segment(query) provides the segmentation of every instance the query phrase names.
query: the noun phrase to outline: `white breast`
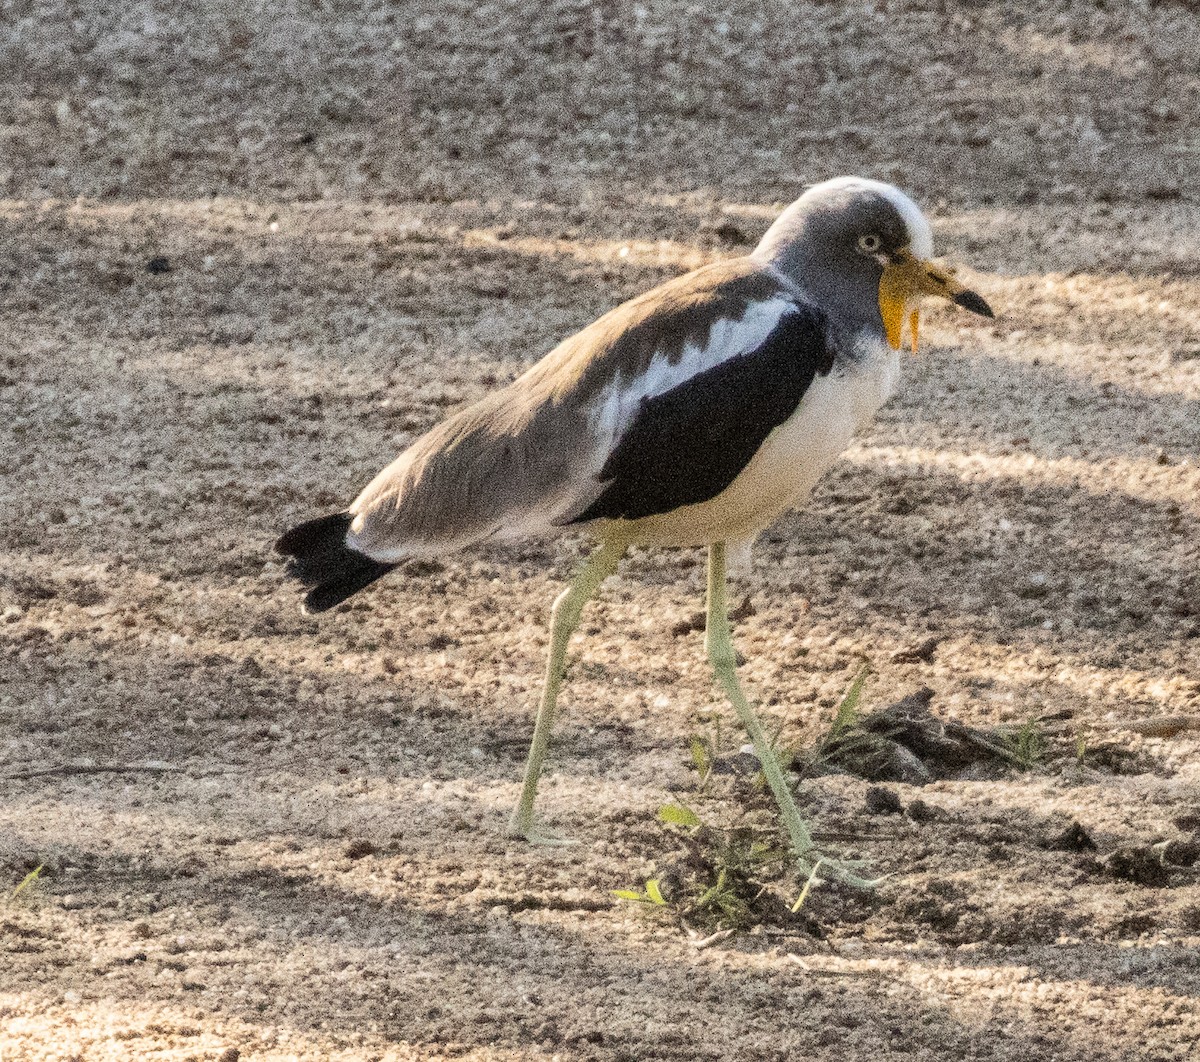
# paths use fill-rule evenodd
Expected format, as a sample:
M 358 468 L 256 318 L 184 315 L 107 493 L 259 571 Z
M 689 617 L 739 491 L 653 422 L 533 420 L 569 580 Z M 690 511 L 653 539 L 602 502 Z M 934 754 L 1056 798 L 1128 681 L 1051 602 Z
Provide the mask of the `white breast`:
M 752 460 L 723 493 L 713 499 L 631 524 L 636 542 L 665 545 L 702 545 L 717 541 L 752 539 L 786 510 L 803 501 L 822 476 L 847 447 L 856 432 L 870 422 L 894 391 L 899 369 L 899 355 L 884 343 L 872 343 L 827 375 L 815 377 L 793 415 L 770 434 Z

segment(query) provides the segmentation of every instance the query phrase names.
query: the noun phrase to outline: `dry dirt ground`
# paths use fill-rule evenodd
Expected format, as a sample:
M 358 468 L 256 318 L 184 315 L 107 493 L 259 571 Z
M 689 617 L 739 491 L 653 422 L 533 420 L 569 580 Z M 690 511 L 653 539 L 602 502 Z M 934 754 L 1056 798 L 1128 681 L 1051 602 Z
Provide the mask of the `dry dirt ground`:
M 1194 2 L 736 4 L 323 0 L 249 5 L 2 0 L 0 31 L 0 1059 L 1200 1059 L 1200 897 L 1192 841 L 1200 827 L 1198 732 L 1131 733 L 1122 726 L 1200 712 L 1200 204 L 1197 197 L 1200 19 Z M 804 184 L 843 171 L 898 180 L 928 207 L 943 252 L 1001 311 L 995 324 L 936 308 L 899 396 L 814 495 L 762 538 L 737 634 L 749 683 L 786 744 L 811 744 L 864 659 L 868 709 L 929 685 L 940 715 L 977 726 L 1061 714 L 1033 768 L 890 786 L 910 814 L 868 814 L 866 781 L 838 774 L 803 782 L 799 795 L 832 849 L 891 875 L 872 899 L 819 888 L 803 911 L 699 948 L 676 917 L 611 898 L 668 866 L 685 840 L 655 817 L 675 797 L 716 821 L 738 813 L 733 782 L 697 792 L 687 735 L 732 729 L 688 622 L 701 603 L 702 557 L 696 552 L 638 552 L 586 615 L 539 810 L 580 844 L 551 851 L 503 841 L 539 686 L 548 604 L 587 546 L 581 538 L 475 551 L 395 576 L 321 621 L 301 616 L 269 547 L 282 528 L 343 503 L 408 439 L 511 377 L 600 311 L 664 278 L 749 245 Z M 1094 839 L 1096 852 L 1054 846 L 1073 820 Z M 1142 865 L 1112 853 L 1154 844 Z

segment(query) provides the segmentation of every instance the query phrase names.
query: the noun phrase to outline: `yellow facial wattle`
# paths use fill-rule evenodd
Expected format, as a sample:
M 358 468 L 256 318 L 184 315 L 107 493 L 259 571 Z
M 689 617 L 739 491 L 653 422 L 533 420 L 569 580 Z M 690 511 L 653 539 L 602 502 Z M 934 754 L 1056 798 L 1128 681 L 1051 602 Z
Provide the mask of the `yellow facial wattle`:
M 919 300 L 926 295 L 941 296 L 973 312 L 990 317 L 994 315 L 990 307 L 982 297 L 960 284 L 952 274 L 928 261 L 916 257 L 905 249 L 891 256 L 884 269 L 879 288 L 879 307 L 887 341 L 893 349 L 900 349 L 904 322 L 908 319 L 912 353 L 918 351 Z

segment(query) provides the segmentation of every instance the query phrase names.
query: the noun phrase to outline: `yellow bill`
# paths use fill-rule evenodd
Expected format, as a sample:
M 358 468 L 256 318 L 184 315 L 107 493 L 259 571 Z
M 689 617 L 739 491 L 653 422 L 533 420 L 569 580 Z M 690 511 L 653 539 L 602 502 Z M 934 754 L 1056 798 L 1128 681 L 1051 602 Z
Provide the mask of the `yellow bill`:
M 992 309 L 981 296 L 960 284 L 951 273 L 929 262 L 916 257 L 905 249 L 892 256 L 884 270 L 879 289 L 879 303 L 887 340 L 895 350 L 901 347 L 903 322 L 908 318 L 912 353 L 916 353 L 918 346 L 919 304 L 921 297 L 928 295 L 940 296 L 981 316 L 994 317 Z

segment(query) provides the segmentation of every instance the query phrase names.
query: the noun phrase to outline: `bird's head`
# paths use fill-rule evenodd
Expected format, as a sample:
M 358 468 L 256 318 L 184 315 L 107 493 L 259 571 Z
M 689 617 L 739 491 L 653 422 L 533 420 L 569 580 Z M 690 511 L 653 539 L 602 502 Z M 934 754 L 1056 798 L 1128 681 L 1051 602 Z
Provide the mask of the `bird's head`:
M 917 350 L 919 303 L 924 295 L 940 296 L 984 317 L 995 316 L 982 296 L 964 287 L 950 271 L 931 262 L 933 247 L 931 228 L 914 201 L 892 185 L 864 178 L 839 177 L 811 187 L 775 221 L 753 253 L 757 259 L 771 263 L 812 296 L 833 319 L 854 328 L 880 329 L 891 347 L 899 349 L 905 320 L 909 324 L 911 348 Z

